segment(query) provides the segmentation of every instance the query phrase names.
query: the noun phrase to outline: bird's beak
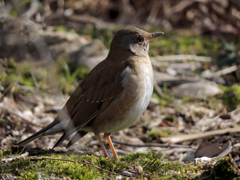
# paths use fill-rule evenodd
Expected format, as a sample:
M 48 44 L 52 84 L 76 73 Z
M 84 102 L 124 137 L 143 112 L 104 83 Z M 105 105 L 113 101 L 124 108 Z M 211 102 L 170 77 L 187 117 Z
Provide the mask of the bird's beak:
M 148 38 L 149 42 L 150 41 L 155 38 L 164 34 L 164 32 L 154 32 L 156 33 L 151 33 L 151 34 Z

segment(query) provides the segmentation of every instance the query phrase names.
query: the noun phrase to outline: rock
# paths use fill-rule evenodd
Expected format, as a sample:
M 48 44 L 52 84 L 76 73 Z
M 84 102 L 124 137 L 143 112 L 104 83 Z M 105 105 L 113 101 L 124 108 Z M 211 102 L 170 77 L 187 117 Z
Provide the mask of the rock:
M 217 84 L 213 82 L 202 80 L 204 81 L 186 83 L 176 87 L 173 90 L 173 94 L 178 97 L 181 96 L 189 96 L 193 98 L 200 99 L 205 99 L 209 96 L 213 96 L 219 93 L 222 93 L 222 90 L 218 88 Z
M 166 70 L 167 73 L 173 76 L 176 76 L 177 75 L 177 71 L 170 67 L 167 67 Z
M 151 97 L 150 104 L 151 102 L 153 106 L 155 106 L 159 104 L 159 100 L 157 98 Z
M 105 46 L 101 41 L 96 39 L 97 40 L 94 40 L 88 44 L 82 47 L 76 54 L 76 58 L 75 60 L 78 65 L 83 65 L 87 66 L 90 70 L 94 68 L 95 66 L 106 58 L 108 54 L 108 50 Z
M 32 119 L 33 118 L 33 114 L 31 110 L 27 109 L 23 111 L 22 114 L 22 115 L 28 119 Z
M 155 71 L 154 72 L 154 79 L 158 82 L 156 83 L 161 84 L 161 82 L 170 81 L 177 81 L 181 79 L 180 77 L 176 77 L 172 75 L 166 73 Z
M 212 71 L 208 69 L 206 70 L 205 70 L 201 73 L 201 77 L 206 79 L 211 80 L 219 84 L 223 84 L 227 83 L 225 81 L 221 76 L 217 75 L 217 73 Z
M 197 79 L 193 78 L 183 78 L 176 76 L 169 75 L 169 74 L 156 71 L 154 71 L 154 78 L 157 82 L 159 85 L 163 85 L 164 83 L 168 83 L 166 84 L 170 86 L 173 85 L 177 85 L 188 82 L 194 82 L 198 81 Z
M 54 121 L 54 117 L 49 116 L 45 116 L 47 117 L 43 117 L 41 120 L 41 123 L 45 124 L 49 124 Z
M 215 72 L 212 71 L 208 69 L 206 70 L 205 70 L 201 73 L 201 77 L 204 78 L 211 78 L 215 76 Z
M 43 103 L 40 102 L 35 108 L 34 106 L 34 113 L 37 115 L 41 115 L 42 114 L 44 110 L 44 106 Z
M 6 16 L 0 16 L 0 58 L 12 58 L 19 62 L 27 60 L 32 61 L 41 65 L 48 64 L 52 62 L 56 59 L 63 53 L 69 55 L 84 45 L 89 42 L 84 38 L 75 33 L 61 32 L 56 31 L 55 28 L 50 26 L 44 27 L 41 25 L 37 24 L 30 20 L 26 18 L 22 17 L 15 18 Z
M 18 61 L 20 61 L 24 60 L 28 57 L 30 56 L 36 60 L 40 58 L 40 55 L 36 48 L 35 43 L 37 43 L 40 39 L 40 37 L 37 31 L 37 27 L 34 23 L 27 19 L 21 18 L 14 18 L 6 16 L 0 16 L 0 57 L 3 58 L 7 58 L 11 57 Z
M 199 62 L 194 62 L 190 63 L 173 63 L 169 64 L 168 68 L 170 68 L 174 69 L 177 73 L 185 75 L 189 75 L 193 76 L 194 75 L 193 71 L 195 71 L 195 70 L 200 68 L 201 67 L 201 63 Z

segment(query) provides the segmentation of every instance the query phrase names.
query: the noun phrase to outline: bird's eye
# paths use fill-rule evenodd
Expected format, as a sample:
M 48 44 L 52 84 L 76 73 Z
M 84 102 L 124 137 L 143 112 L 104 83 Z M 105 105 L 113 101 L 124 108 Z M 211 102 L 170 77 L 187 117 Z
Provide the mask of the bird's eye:
M 139 43 L 143 42 L 144 38 L 140 36 L 136 37 L 135 41 L 138 43 Z

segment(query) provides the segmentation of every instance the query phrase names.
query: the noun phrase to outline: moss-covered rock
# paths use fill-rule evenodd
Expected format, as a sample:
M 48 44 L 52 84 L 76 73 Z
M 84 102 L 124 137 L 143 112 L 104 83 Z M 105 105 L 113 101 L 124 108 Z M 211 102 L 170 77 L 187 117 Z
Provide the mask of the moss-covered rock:
M 41 148 L 27 149 L 14 147 L 6 151 L 0 151 L 0 155 L 1 159 L 17 156 L 25 152 L 29 152 L 29 157 L 21 158 L 6 162 L 7 161 L 0 161 L 0 178 L 7 179 L 11 179 L 15 178 L 22 179 L 95 179 L 113 179 L 120 175 L 126 179 L 128 177 L 136 179 L 196 179 L 200 178 L 213 179 L 233 179 L 238 177 L 239 173 L 237 168 L 234 164 L 231 156 L 226 157 L 219 160 L 215 164 L 199 165 L 195 166 L 190 164 L 184 164 L 180 162 L 173 162 L 163 159 L 161 153 L 152 152 L 148 153 L 135 153 L 120 157 L 121 162 L 114 159 L 85 154 L 65 152 L 61 151 L 47 150 L 39 149 Z

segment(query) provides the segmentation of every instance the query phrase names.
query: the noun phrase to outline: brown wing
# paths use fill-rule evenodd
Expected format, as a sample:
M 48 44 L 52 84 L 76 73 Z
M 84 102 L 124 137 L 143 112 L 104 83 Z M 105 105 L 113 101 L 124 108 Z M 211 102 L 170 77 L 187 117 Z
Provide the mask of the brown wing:
M 62 111 L 59 115 L 59 119 L 63 120 L 63 117 L 67 119 L 67 113 L 71 120 L 63 135 L 59 140 L 54 147 L 58 146 L 58 145 L 73 133 L 77 131 L 83 127 L 93 119 L 99 112 L 110 104 L 114 98 L 121 94 L 124 90 L 122 83 L 122 78 L 121 74 L 123 70 L 127 67 L 127 63 L 123 62 L 115 63 L 110 63 L 107 61 L 103 61 L 90 72 L 89 74 L 81 83 L 69 99 L 66 104 Z M 61 113 L 63 114 L 61 118 Z

